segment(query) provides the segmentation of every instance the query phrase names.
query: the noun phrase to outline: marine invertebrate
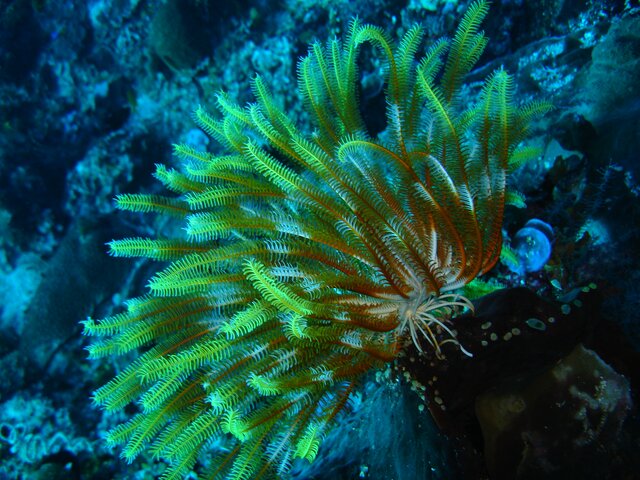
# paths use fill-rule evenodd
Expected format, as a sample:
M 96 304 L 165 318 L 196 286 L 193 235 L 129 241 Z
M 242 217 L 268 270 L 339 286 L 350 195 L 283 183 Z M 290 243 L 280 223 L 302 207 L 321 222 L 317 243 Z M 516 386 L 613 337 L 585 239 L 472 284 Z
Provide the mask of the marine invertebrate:
M 510 247 L 513 251 L 516 263 L 508 263 L 507 265 L 513 272 L 523 275 L 527 272 L 536 272 L 541 270 L 551 257 L 552 247 L 554 239 L 554 232 L 552 227 L 548 224 L 540 219 L 535 218 L 528 221 L 514 236 Z
M 175 215 L 185 218 L 187 239 L 132 238 L 110 242 L 110 252 L 117 256 L 140 256 L 173 263 L 149 280 L 150 294 L 127 302 L 127 312 L 98 321 L 86 320 L 84 333 L 101 337 L 88 348 L 92 358 L 124 353 L 145 345 L 145 352 L 93 396 L 97 404 L 116 410 L 137 399 L 142 411 L 110 433 L 108 442 L 124 445 L 122 456 L 130 461 L 145 448 L 169 462 L 166 478 L 181 477 L 193 467 L 201 450 L 220 438 L 226 447 L 207 467 L 207 477 L 242 479 L 284 474 L 295 457 L 314 460 L 324 434 L 347 404 L 363 373 L 393 360 L 407 339 L 430 344 L 438 355 L 444 342 L 457 342 L 445 316 L 468 302 L 454 292 L 493 266 L 500 254 L 507 172 L 534 152 L 519 146 L 531 118 L 549 108 L 541 102 L 515 106 L 511 79 L 502 69 L 489 76 L 475 105 L 462 105 L 460 91 L 463 79 L 481 55 L 487 40 L 478 28 L 488 6 L 481 0 L 470 7 L 451 42 L 438 40 L 418 62 L 415 58 L 424 34 L 419 26 L 411 28 L 396 47 L 381 29 L 353 21 L 346 39 L 313 44 L 299 65 L 299 90 L 317 129 L 309 135 L 300 131 L 280 108 L 259 76 L 254 83 L 256 102 L 242 109 L 223 93 L 216 98 L 221 118 L 214 118 L 201 107 L 194 112 L 197 123 L 227 151 L 219 156 L 176 144 L 175 153 L 185 161 L 184 172 L 159 166 L 155 175 L 175 196 L 128 194 L 116 198 L 119 209 Z M 379 49 L 387 65 L 387 136 L 371 138 L 358 107 L 356 59 L 361 45 L 367 41 Z

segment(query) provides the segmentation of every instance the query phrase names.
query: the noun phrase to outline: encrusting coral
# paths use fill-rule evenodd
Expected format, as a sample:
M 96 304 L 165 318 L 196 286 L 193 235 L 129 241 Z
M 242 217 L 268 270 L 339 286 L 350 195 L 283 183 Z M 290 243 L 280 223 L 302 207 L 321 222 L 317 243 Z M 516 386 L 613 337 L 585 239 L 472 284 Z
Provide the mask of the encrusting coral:
M 424 37 L 421 27 L 412 27 L 396 46 L 381 29 L 353 20 L 346 39 L 313 44 L 299 65 L 299 90 L 316 129 L 310 135 L 299 131 L 274 100 L 259 76 L 254 83 L 256 102 L 241 108 L 223 93 L 217 96 L 218 119 L 199 107 L 194 115 L 199 126 L 227 151 L 220 156 L 176 144 L 175 153 L 184 160 L 183 172 L 158 166 L 155 176 L 175 195 L 124 194 L 116 198 L 119 209 L 178 216 L 186 221 L 186 239 L 132 238 L 110 242 L 110 254 L 172 262 L 149 281 L 149 295 L 127 301 L 127 311 L 99 321 L 85 320 L 85 334 L 100 337 L 89 348 L 91 358 L 122 354 L 144 347 L 132 364 L 94 394 L 95 403 L 113 411 L 137 401 L 140 412 L 108 434 L 108 443 L 124 445 L 122 455 L 129 462 L 145 449 L 169 464 L 163 478 L 180 478 L 193 469 L 201 453 L 219 440 L 224 447 L 203 465 L 203 478 L 253 479 L 285 475 L 296 457 L 314 461 L 324 435 L 345 407 L 364 373 L 393 361 L 407 341 L 442 358 L 442 343 L 457 343 L 450 315 L 471 303 L 456 291 L 490 269 L 500 256 L 504 202 L 522 200 L 506 188 L 508 173 L 536 152 L 520 145 L 531 119 L 550 108 L 543 102 L 514 105 L 512 78 L 501 69 L 488 76 L 475 104 L 463 104 L 460 91 L 464 78 L 481 55 L 487 41 L 478 28 L 489 7 L 480 0 L 469 7 L 453 39 L 436 41 L 420 59 L 415 58 Z M 384 137 L 371 138 L 359 110 L 357 56 L 365 41 L 378 48 L 386 64 L 387 128 Z

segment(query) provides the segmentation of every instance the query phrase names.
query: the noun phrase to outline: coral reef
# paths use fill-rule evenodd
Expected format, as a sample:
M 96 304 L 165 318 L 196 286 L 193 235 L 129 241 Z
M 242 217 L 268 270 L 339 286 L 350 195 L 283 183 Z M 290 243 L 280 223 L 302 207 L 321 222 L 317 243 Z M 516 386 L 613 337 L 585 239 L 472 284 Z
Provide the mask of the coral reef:
M 0 312 L 0 413 L 12 411 L 11 425 L 27 424 L 38 445 L 46 445 L 53 430 L 68 439 L 87 439 L 92 449 L 69 448 L 55 441 L 50 454 L 26 456 L 3 440 L 0 444 L 0 478 L 121 480 L 160 478 L 166 465 L 145 450 L 129 465 L 102 442 L 105 434 L 140 411 L 138 402 L 116 413 L 91 406 L 90 392 L 124 370 L 137 353 L 87 363 L 79 321 L 88 313 L 96 319 L 117 314 L 123 299 L 144 295 L 146 282 L 165 264 L 143 260 L 108 259 L 102 243 L 122 236 L 176 238 L 184 232 L 179 217 L 114 214 L 113 197 L 124 192 L 163 193 L 160 185 L 151 181 L 154 163 L 176 168 L 183 160 L 171 157 L 171 143 L 187 144 L 200 151 L 223 152 L 191 122 L 193 106 L 210 104 L 221 87 L 240 105 L 255 100 L 251 86 L 257 70 L 276 103 L 302 133 L 314 132 L 314 122 L 296 88 L 296 64 L 311 42 L 348 36 L 350 18 L 381 26 L 388 38 L 401 38 L 418 22 L 428 39 L 449 38 L 471 1 L 305 0 L 214 2 L 206 0 L 147 2 L 140 1 L 18 0 L 0 3 Z M 314 462 L 294 462 L 295 477 L 397 479 L 401 475 L 440 479 L 489 478 L 480 425 L 474 407 L 476 397 L 513 385 L 520 391 L 581 343 L 630 383 L 631 401 L 637 406 L 640 377 L 639 265 L 640 219 L 637 150 L 638 6 L 632 1 L 512 0 L 494 3 L 482 26 L 490 42 L 460 91 L 460 105 L 474 104 L 489 73 L 502 68 L 509 71 L 518 99 L 549 98 L 557 108 L 536 125 L 531 143 L 544 153 L 513 172 L 508 183 L 527 205 L 504 210 L 503 235 L 508 240 L 533 217 L 553 225 L 555 239 L 549 260 L 536 272 L 513 273 L 503 257 L 473 288 L 475 296 L 509 286 L 503 294 L 474 301 L 478 322 L 466 315 L 454 321 L 456 339 L 474 356 L 472 360 L 451 342 L 440 346 L 446 361 L 423 362 L 409 344 L 392 364 L 360 377 L 359 388 L 326 436 Z M 365 43 L 358 57 L 358 106 L 370 136 L 388 144 L 394 139 L 386 120 L 385 54 Z M 583 478 L 633 478 L 640 469 L 640 418 L 632 407 L 599 468 L 584 472 Z M 28 416 L 42 423 L 45 436 L 36 434 Z M 552 430 L 570 418 L 553 415 Z M 426 418 L 431 411 L 439 421 L 436 427 Z M 504 461 L 516 464 L 522 459 L 505 456 Z M 515 311 L 497 303 L 514 302 Z
M 0 404 L 0 457 L 4 459 L 0 464 L 0 475 L 4 478 L 24 478 L 28 475 L 32 478 L 39 478 L 38 470 L 41 463 L 46 457 L 54 456 L 63 452 L 68 452 L 73 455 L 91 455 L 93 451 L 93 445 L 91 441 L 76 434 L 68 411 L 54 408 L 51 401 L 45 398 L 31 397 L 19 394 Z

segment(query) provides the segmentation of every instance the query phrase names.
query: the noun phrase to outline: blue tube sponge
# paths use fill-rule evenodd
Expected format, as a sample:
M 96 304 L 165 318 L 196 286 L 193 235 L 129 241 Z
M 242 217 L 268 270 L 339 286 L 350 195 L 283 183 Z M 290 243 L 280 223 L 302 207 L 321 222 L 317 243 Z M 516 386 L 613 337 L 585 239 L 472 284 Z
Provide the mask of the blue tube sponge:
M 509 266 L 510 269 L 516 273 L 523 274 L 527 272 L 536 272 L 542 269 L 551 256 L 552 246 L 554 239 L 554 234 L 553 229 L 550 225 L 543 221 L 538 219 L 531 219 L 515 235 L 512 240 L 511 247 L 518 259 L 518 264 Z

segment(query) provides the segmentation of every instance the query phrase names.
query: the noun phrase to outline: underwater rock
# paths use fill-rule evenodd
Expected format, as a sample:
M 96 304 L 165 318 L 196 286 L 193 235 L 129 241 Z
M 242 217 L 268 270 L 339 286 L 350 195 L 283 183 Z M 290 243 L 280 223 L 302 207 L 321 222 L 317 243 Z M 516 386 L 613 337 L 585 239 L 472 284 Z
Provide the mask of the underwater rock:
M 30 7 L 29 2 L 0 2 L 0 86 L 9 81 L 18 85 L 27 81 L 31 72 L 36 68 L 39 56 L 47 44 L 47 36 L 39 23 L 34 10 Z M 3 98 L 3 108 L 7 102 Z
M 391 368 L 381 372 L 377 372 L 364 382 L 362 391 L 350 404 L 349 411 L 325 438 L 326 446 L 319 450 L 317 460 L 310 464 L 306 462 L 294 462 L 291 480 L 324 479 L 345 479 L 368 478 L 375 480 L 437 480 L 458 478 L 457 467 L 450 446 L 445 437 L 441 435 L 418 395 L 413 392 L 414 386 L 396 376 Z
M 400 360 L 400 368 L 408 372 L 412 380 L 422 385 L 420 392 L 438 426 L 454 445 L 457 464 L 463 473 L 459 478 L 523 479 L 556 478 L 555 473 L 538 471 L 548 451 L 550 461 L 558 461 L 559 478 L 636 478 L 627 474 L 637 470 L 640 459 L 636 460 L 633 446 L 636 442 L 637 415 L 622 425 L 631 405 L 630 392 L 635 392 L 640 374 L 637 367 L 638 355 L 628 346 L 626 336 L 612 334 L 611 326 L 600 314 L 604 291 L 594 283 L 569 291 L 556 301 L 546 299 L 525 288 L 502 289 L 475 301 L 475 314 L 466 314 L 453 320 L 458 342 L 474 356 L 469 357 L 451 345 L 442 346 L 446 361 L 410 353 Z M 600 460 L 604 474 L 575 476 L 567 473 L 573 459 L 583 455 L 592 455 Z M 567 457 L 554 456 L 564 448 L 551 443 L 555 437 L 561 437 L 566 425 L 572 425 L 574 430 L 567 429 L 566 437 L 575 442 L 567 448 Z M 517 444 L 515 432 L 508 440 L 497 439 L 503 427 L 511 433 L 509 422 L 518 423 L 512 428 L 523 428 Z M 611 447 L 608 463 L 602 457 L 602 442 Z M 555 383 L 557 388 L 548 387 L 546 393 L 541 390 L 542 378 Z M 534 429 L 543 424 L 551 433 L 546 437 Z M 491 409 L 499 409 L 503 417 L 491 420 Z M 515 467 L 523 464 L 522 476 L 516 476 Z M 522 423 L 530 415 L 541 422 Z M 540 392 L 537 397 L 526 397 L 529 391 Z M 548 414 L 538 408 L 556 408 Z M 621 441 L 614 445 L 619 430 Z M 588 353 L 576 354 L 581 348 Z M 571 408 L 568 399 L 575 398 Z M 584 408 L 579 410 L 578 402 L 582 402 Z M 591 350 L 576 346 L 584 344 Z M 494 447 L 490 442 L 501 442 Z
M 466 314 L 456 318 L 453 323 L 459 343 L 474 356 L 470 358 L 452 344 L 442 345 L 446 361 L 410 353 L 401 359 L 400 369 L 405 369 L 415 381 L 423 386 L 424 401 L 441 431 L 446 434 L 454 446 L 458 465 L 462 473 L 459 478 L 487 478 L 487 473 L 482 456 L 481 433 L 475 417 L 475 401 L 479 395 L 512 379 L 538 373 L 569 353 L 589 331 L 591 324 L 597 320 L 591 313 L 599 310 L 600 292 L 589 287 L 578 291 L 563 304 L 543 299 L 527 288 L 520 287 L 500 290 L 474 301 L 475 314 Z
M 43 277 L 24 316 L 24 333 L 21 338 L 19 350 L 24 361 L 30 366 L 29 371 L 32 376 L 41 373 L 40 369 L 46 368 L 55 353 L 59 351 L 60 346 L 76 332 L 78 319 L 91 313 L 97 304 L 113 293 L 113 286 L 123 282 L 126 275 L 125 265 L 110 266 L 102 246 L 110 234 L 108 228 L 74 224 L 68 231 L 44 271 Z
M 195 36 L 197 32 L 201 32 L 202 28 L 194 27 L 195 16 L 186 3 L 181 6 L 181 2 L 172 0 L 161 5 L 156 11 L 151 24 L 149 40 L 154 55 L 170 69 L 176 71 L 195 67 L 200 60 L 201 54 L 197 46 L 201 44 Z
M 598 311 L 601 299 L 597 289 L 587 286 L 566 295 L 563 302 L 554 302 L 541 298 L 532 291 L 523 287 L 500 290 L 474 301 L 475 314 L 466 314 L 455 319 L 453 325 L 457 333 L 457 341 L 474 356 L 468 357 L 453 345 L 447 344 L 442 347 L 447 361 L 439 361 L 428 357 L 409 354 L 404 365 L 414 378 L 427 387 L 426 396 L 432 414 L 441 428 L 446 431 L 455 430 L 457 421 L 472 412 L 476 396 L 510 379 L 538 373 L 566 355 L 586 336 L 598 319 L 594 312 Z
M 612 456 L 619 433 L 632 405 L 629 382 L 610 367 L 594 352 L 578 345 L 571 353 L 550 369 L 527 383 L 517 381 L 477 397 L 476 413 L 482 429 L 486 462 L 492 479 L 585 478 L 612 478 Z
M 593 50 L 591 65 L 584 76 L 584 88 L 580 89 L 580 98 L 590 106 L 588 114 L 598 133 L 592 156 L 598 168 L 603 168 L 612 160 L 633 172 L 636 179 L 640 173 L 637 160 L 637 153 L 639 146 L 638 130 L 640 126 L 640 85 L 637 80 L 640 73 L 640 58 L 638 54 L 640 47 L 640 18 L 630 15 L 613 24 L 603 39 Z

